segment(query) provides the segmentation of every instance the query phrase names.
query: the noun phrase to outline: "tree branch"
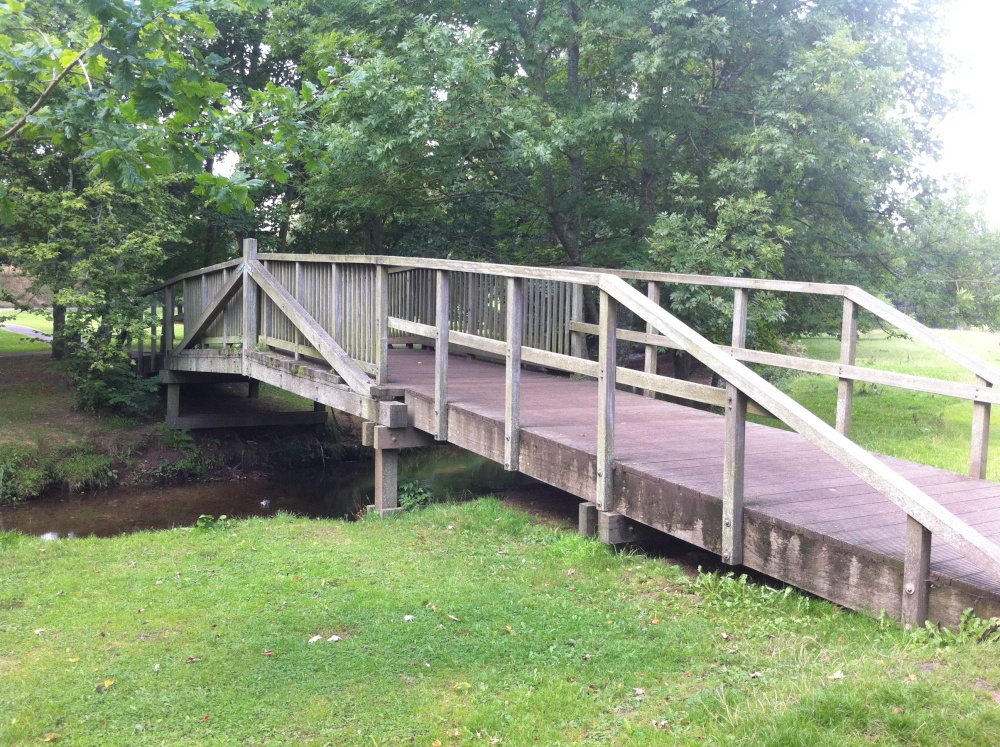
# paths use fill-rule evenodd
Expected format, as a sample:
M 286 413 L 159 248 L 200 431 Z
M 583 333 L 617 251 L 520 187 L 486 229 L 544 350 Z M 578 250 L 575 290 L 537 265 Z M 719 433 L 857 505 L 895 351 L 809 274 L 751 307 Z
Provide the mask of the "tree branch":
M 67 76 L 76 65 L 81 63 L 88 50 L 85 49 L 62 70 L 57 77 L 52 80 L 36 101 L 25 113 L 19 120 L 0 136 L 0 144 L 17 134 L 26 125 L 29 118 L 41 109 L 62 80 Z

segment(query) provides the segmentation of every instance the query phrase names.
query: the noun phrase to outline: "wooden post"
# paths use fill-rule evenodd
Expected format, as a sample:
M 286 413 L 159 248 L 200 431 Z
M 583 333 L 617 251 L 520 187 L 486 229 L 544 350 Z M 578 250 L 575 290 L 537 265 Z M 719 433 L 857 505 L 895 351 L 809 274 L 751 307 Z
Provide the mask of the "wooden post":
M 436 273 L 436 330 L 435 353 L 435 439 L 441 441 L 448 440 L 448 355 L 450 324 L 449 317 L 450 294 L 449 289 L 449 271 L 439 269 Z
M 383 516 L 393 512 L 398 508 L 398 473 L 399 451 L 395 449 L 375 449 L 375 511 Z
M 506 470 L 515 471 L 519 469 L 520 439 L 521 355 L 523 319 L 523 278 L 507 278 L 506 351 L 505 420 L 505 454 L 504 465 Z
M 343 335 L 344 293 L 344 268 L 334 262 L 332 269 L 332 314 L 330 336 L 342 347 L 346 347 Z
M 259 399 L 260 395 L 260 380 L 250 378 L 248 382 L 248 399 L 255 400 Z
M 243 355 L 243 375 L 249 375 L 249 364 L 247 358 L 248 353 L 252 352 L 256 346 L 258 334 L 258 319 L 257 286 L 252 277 L 250 268 L 248 264 L 244 266 L 243 285 L 243 319 L 244 323 L 242 351 Z M 257 239 L 244 239 L 243 248 L 244 263 L 248 263 L 257 259 Z
M 153 321 L 150 328 L 150 354 L 151 358 L 149 371 L 155 371 L 156 355 L 158 350 L 157 329 L 158 326 L 156 322 L 157 314 L 157 300 L 155 295 L 151 299 L 151 314 Z
M 990 403 L 976 401 L 973 405 L 973 417 L 972 436 L 969 471 L 972 477 L 985 480 L 987 475 L 991 408 Z M 977 386 L 991 388 L 993 384 L 977 375 Z
M 596 505 L 599 511 L 607 512 L 613 510 L 613 469 L 617 343 L 617 301 L 602 290 L 600 295 L 599 332 L 598 420 Z
M 644 370 L 646 374 L 656 375 L 658 372 L 658 346 L 651 344 L 645 344 L 645 361 Z M 647 284 L 647 297 L 654 303 L 660 305 L 660 283 L 650 280 Z M 647 321 L 646 328 L 647 334 L 657 334 L 657 330 Z M 646 397 L 655 398 L 657 392 L 647 389 L 644 393 Z
M 164 357 L 164 365 L 166 365 L 165 359 L 167 354 L 173 349 L 174 343 L 174 313 L 176 301 L 176 293 L 175 286 L 171 285 L 165 289 L 164 297 L 163 318 L 163 324 L 161 332 L 161 346 Z
M 376 349 L 375 353 L 376 373 L 376 384 L 384 384 L 388 382 L 388 329 L 389 307 L 389 270 L 387 266 L 379 264 L 376 268 L 375 318 L 376 326 Z
M 856 358 L 856 353 L 858 337 L 858 305 L 849 299 L 845 298 L 843 308 L 840 363 L 844 365 L 854 365 Z M 850 437 L 853 403 L 854 383 L 853 379 L 845 378 L 840 378 L 838 384 L 837 406 L 836 413 L 836 431 L 846 437 Z
M 179 417 L 180 384 L 167 384 L 167 400 L 166 423 L 168 428 L 175 428 Z
M 584 322 L 584 301 L 583 297 L 584 289 L 583 285 L 575 283 L 571 286 L 571 301 L 570 322 Z M 571 331 L 570 344 L 570 352 L 573 357 L 582 358 L 588 358 L 585 334 L 581 332 Z
M 599 513 L 595 504 L 590 502 L 582 502 L 579 506 L 578 529 L 579 536 L 590 537 L 596 536 L 598 532 Z
M 295 287 L 294 292 L 295 299 L 299 304 L 303 304 L 303 276 L 302 263 L 297 260 L 294 264 L 294 283 Z M 300 360 L 301 357 L 302 335 L 298 328 L 299 327 L 295 327 L 294 338 L 294 360 Z
M 907 516 L 907 531 L 903 578 L 903 590 L 901 608 L 901 621 L 906 627 L 923 626 L 927 619 L 929 598 L 930 574 L 931 532 L 914 519 Z
M 722 532 L 722 560 L 729 565 L 740 565 L 743 559 L 743 513 L 745 474 L 745 439 L 747 396 L 731 383 L 727 383 L 725 422 L 725 435 Z M 749 290 L 745 288 L 736 288 L 734 294 L 734 307 L 732 341 L 732 348 L 744 348 L 746 343 Z

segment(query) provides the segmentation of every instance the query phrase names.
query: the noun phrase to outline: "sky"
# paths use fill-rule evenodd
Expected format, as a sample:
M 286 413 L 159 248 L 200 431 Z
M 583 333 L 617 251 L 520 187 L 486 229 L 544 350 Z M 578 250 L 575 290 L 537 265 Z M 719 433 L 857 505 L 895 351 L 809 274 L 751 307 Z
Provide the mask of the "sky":
M 954 175 L 963 180 L 970 195 L 983 197 L 983 211 L 992 227 L 1000 228 L 1000 3 L 996 0 L 954 0 L 945 15 L 942 39 L 945 51 L 953 57 L 953 68 L 946 81 L 957 93 L 961 102 L 959 108 L 946 117 L 940 129 L 943 145 L 942 160 L 932 170 L 937 176 Z

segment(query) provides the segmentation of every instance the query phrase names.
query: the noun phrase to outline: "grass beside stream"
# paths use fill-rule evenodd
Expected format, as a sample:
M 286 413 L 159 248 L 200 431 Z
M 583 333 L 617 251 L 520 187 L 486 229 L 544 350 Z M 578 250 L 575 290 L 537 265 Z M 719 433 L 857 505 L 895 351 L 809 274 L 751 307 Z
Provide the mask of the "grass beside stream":
M 54 542 L 0 534 L 0 744 L 25 746 L 56 739 L 65 745 L 655 745 L 995 745 L 1000 743 L 1000 657 L 995 644 L 914 633 L 788 590 L 776 590 L 714 575 L 692 579 L 667 561 L 624 555 L 486 499 L 353 524 L 282 517 L 235 522 L 228 526 Z
M 855 391 L 852 438 L 869 450 L 967 474 L 971 439 L 972 402 L 946 397 L 857 382 Z M 909 339 L 891 338 L 880 331 L 860 336 L 857 353 L 858 364 L 896 372 L 974 383 L 974 375 L 922 344 Z M 837 380 L 831 377 L 801 376 L 782 380 L 780 384 L 791 396 L 831 424 L 835 422 Z M 963 348 L 996 365 L 1000 365 L 1000 333 L 941 330 L 941 334 Z M 803 339 L 807 357 L 834 361 L 839 359 L 840 343 L 835 337 Z M 990 442 L 991 461 L 987 479 L 1000 482 L 1000 427 L 992 427 Z

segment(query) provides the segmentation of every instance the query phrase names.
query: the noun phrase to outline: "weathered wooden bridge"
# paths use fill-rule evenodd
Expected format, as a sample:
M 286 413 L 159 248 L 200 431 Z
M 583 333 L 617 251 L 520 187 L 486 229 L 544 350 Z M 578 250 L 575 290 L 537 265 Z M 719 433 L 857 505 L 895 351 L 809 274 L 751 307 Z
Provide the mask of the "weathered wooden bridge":
M 719 554 L 725 563 L 750 567 L 843 605 L 919 624 L 928 619 L 953 625 L 967 606 L 986 616 L 1000 611 L 1000 486 L 985 481 L 991 405 L 1000 401 L 1000 370 L 966 353 L 890 306 L 853 286 L 644 273 L 536 268 L 384 256 L 257 255 L 256 242 L 247 241 L 242 258 L 179 276 L 149 291 L 162 322 L 152 343 L 168 393 L 168 422 L 173 426 L 261 424 L 259 413 L 214 418 L 180 414 L 180 388 L 188 383 L 237 379 L 274 385 L 317 402 L 317 412 L 284 414 L 282 422 L 315 422 L 330 407 L 364 418 L 376 457 L 376 511 L 395 511 L 398 449 L 446 440 L 581 497 L 580 531 L 617 544 L 650 527 Z M 849 439 L 854 384 L 857 380 L 956 397 L 975 403 L 969 477 L 870 453 Z M 752 291 L 833 296 L 843 301 L 842 360 L 831 363 L 746 348 L 747 315 Z M 977 384 L 966 384 L 868 369 L 855 361 L 860 308 L 967 367 Z M 713 286 L 733 295 L 732 346 L 714 345 L 659 306 L 661 288 L 684 285 Z M 836 427 L 830 427 L 744 365 L 742 361 L 830 375 L 839 379 Z M 683 349 L 717 375 L 725 389 L 659 375 L 657 348 Z M 618 365 L 618 340 L 643 346 L 646 366 L 640 371 Z M 746 422 L 748 410 L 777 419 L 789 430 Z M 585 322 L 585 293 L 599 308 L 598 324 Z M 588 337 L 596 338 L 597 360 L 588 359 Z M 182 340 L 173 330 L 183 318 Z

